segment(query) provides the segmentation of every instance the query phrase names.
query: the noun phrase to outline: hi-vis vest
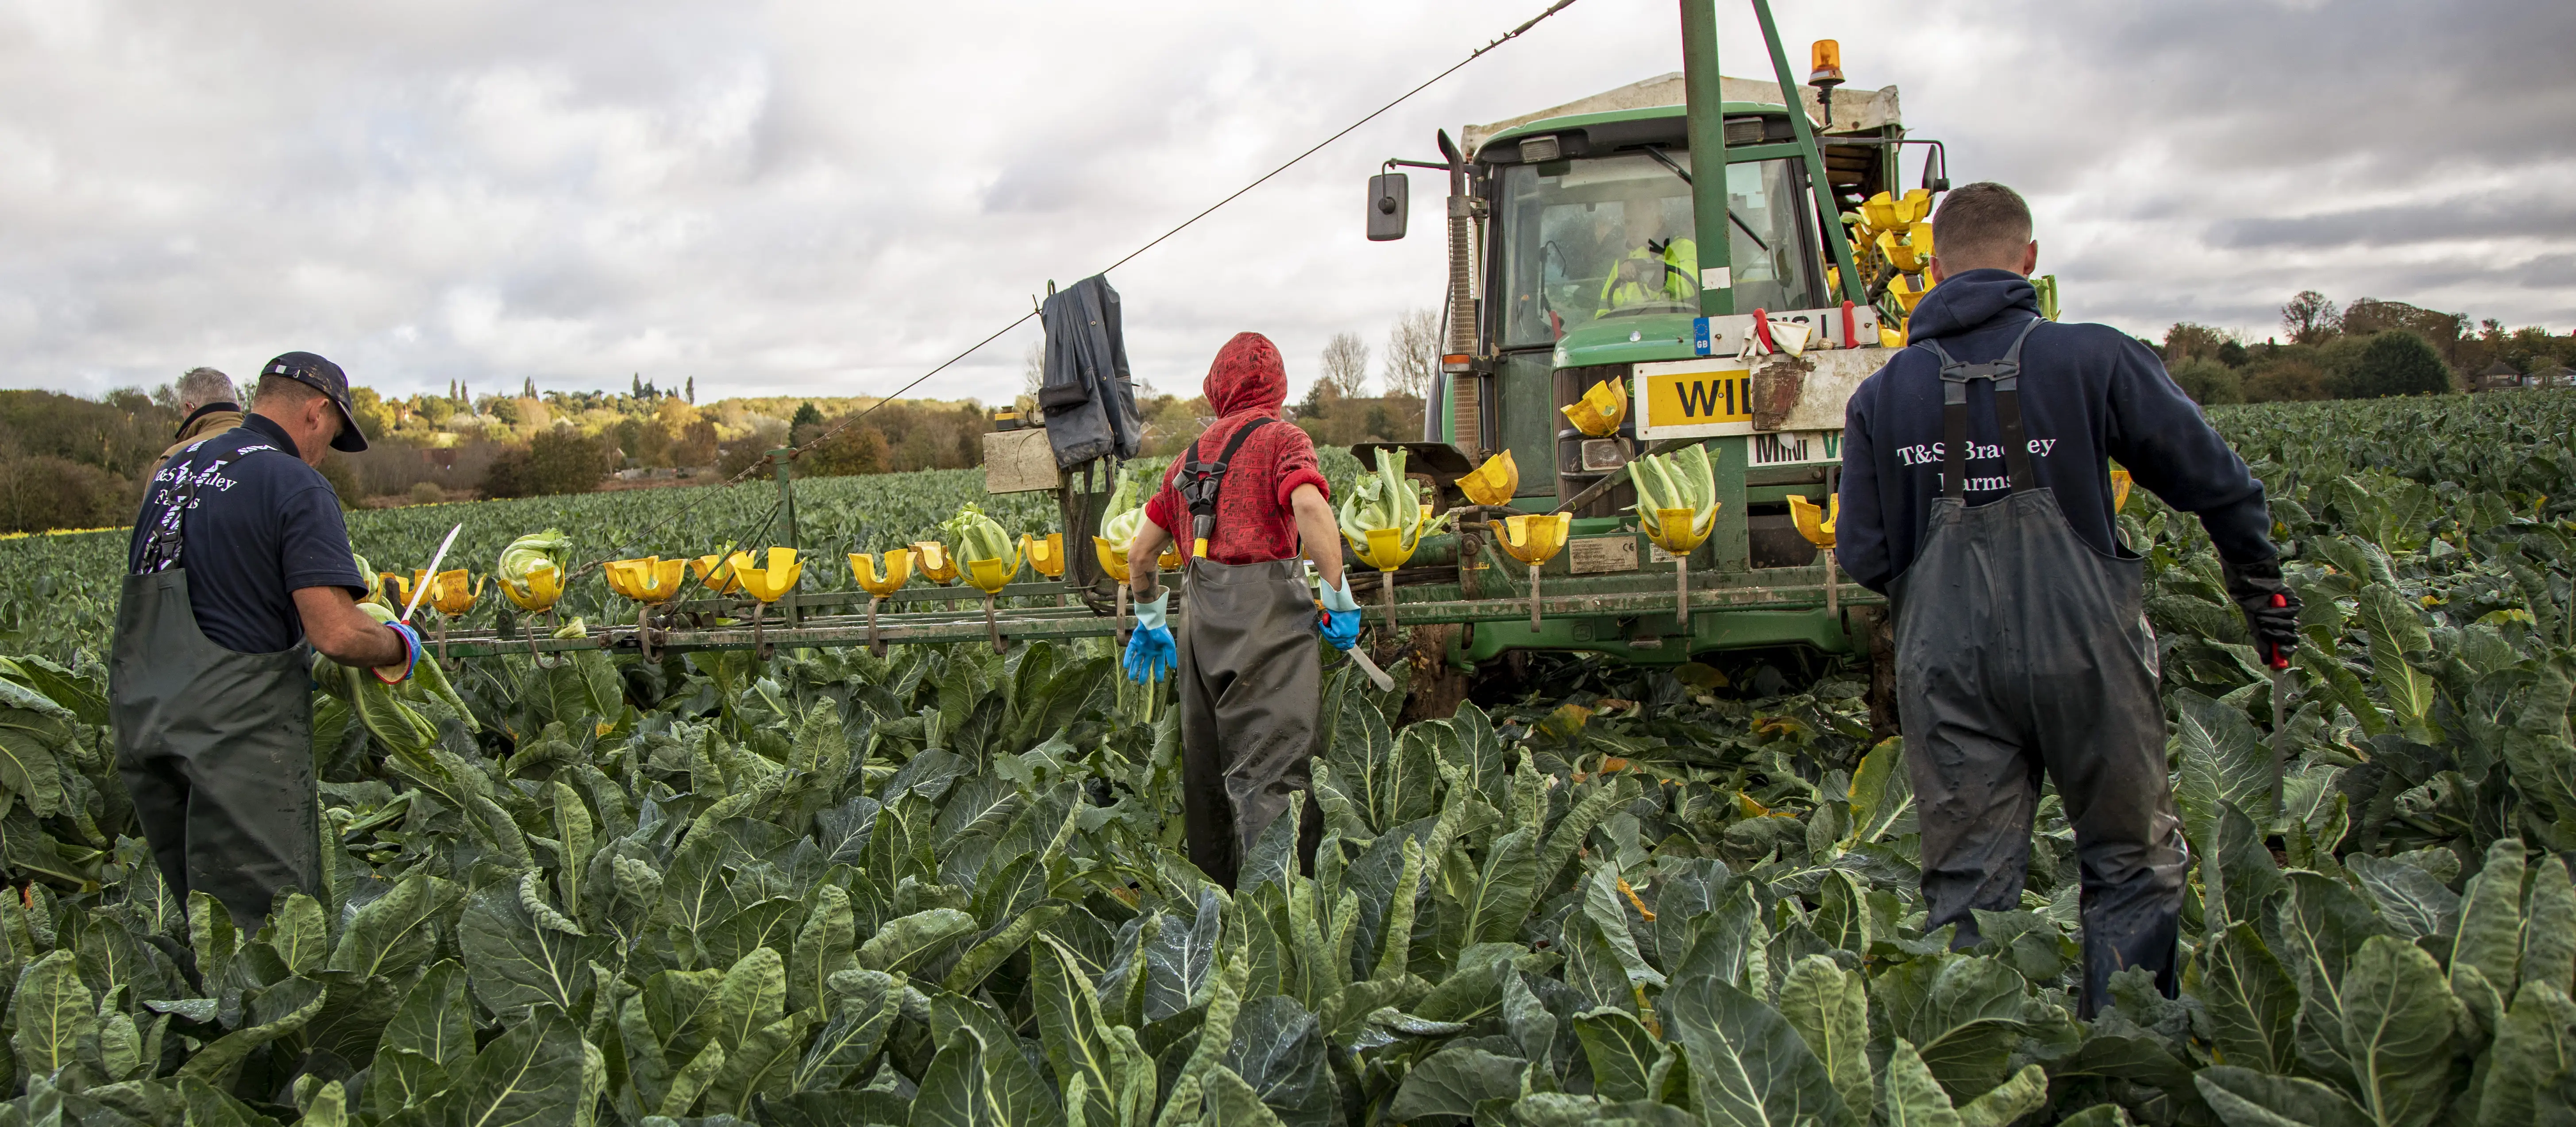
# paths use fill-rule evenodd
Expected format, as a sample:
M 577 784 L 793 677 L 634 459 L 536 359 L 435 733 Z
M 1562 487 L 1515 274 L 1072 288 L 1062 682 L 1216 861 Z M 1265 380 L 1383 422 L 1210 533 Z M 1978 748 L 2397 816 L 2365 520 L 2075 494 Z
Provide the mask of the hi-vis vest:
M 1605 314 L 1614 309 L 1650 302 L 1688 302 L 1696 292 L 1689 284 L 1696 271 L 1696 243 L 1690 239 L 1674 238 L 1657 247 L 1653 243 L 1633 249 L 1614 264 L 1602 287 L 1599 313 Z M 1658 262 L 1666 267 L 1661 285 L 1652 287 L 1623 279 L 1619 268 L 1629 261 Z

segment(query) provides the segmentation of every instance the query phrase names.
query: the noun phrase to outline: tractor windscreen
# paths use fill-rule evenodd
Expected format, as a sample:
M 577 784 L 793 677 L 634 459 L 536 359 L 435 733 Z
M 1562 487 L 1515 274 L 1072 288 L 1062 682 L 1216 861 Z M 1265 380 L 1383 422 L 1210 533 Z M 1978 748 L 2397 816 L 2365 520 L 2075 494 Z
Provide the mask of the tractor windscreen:
M 1506 305 L 1501 327 L 1503 347 L 1542 346 L 1591 321 L 1654 314 L 1698 314 L 1698 262 L 1691 189 L 1673 167 L 1645 152 L 1601 158 L 1509 166 L 1502 170 L 1501 229 Z M 1728 165 L 1732 275 L 1736 310 L 1807 308 L 1818 302 L 1811 224 L 1803 221 L 1792 165 L 1783 159 Z M 1674 153 L 1672 159 L 1686 167 L 1686 154 Z

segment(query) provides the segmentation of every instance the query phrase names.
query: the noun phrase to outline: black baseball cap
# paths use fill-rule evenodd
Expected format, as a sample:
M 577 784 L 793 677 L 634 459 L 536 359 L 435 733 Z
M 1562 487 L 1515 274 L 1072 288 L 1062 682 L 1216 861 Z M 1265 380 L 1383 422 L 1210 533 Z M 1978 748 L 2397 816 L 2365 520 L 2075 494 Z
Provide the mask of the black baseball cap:
M 331 442 L 332 448 L 353 454 L 368 449 L 368 441 L 357 421 L 346 375 L 338 365 L 314 353 L 295 351 L 276 356 L 262 368 L 262 376 L 283 376 L 313 388 L 328 396 L 343 415 L 344 428 Z

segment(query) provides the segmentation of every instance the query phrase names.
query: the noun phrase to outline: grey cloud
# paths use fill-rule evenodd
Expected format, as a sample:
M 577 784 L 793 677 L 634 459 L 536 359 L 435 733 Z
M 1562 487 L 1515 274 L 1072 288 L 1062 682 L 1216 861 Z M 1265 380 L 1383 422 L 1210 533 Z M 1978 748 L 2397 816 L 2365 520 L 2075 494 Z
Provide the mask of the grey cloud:
M 2500 240 L 2520 254 L 2576 252 L 2576 211 L 2532 189 L 2576 168 L 2576 69 L 2564 65 L 2576 37 L 2564 3 L 2534 0 L 2425 4 L 2402 0 L 2201 0 L 2143 5 L 2068 5 L 2023 1 L 1932 10 L 1900 64 L 1910 126 L 1951 141 L 1955 175 L 2012 182 L 2032 197 L 2071 312 L 2151 333 L 2176 319 L 2208 320 L 2264 336 L 2289 293 L 2315 287 L 2342 301 L 2367 294 L 2527 323 L 2576 328 L 2576 291 L 2508 276 L 2493 265 Z M 2451 271 L 2452 261 L 2489 263 L 2484 271 Z
M 2513 191 L 2474 196 L 2439 198 L 2397 205 L 2325 212 L 2311 215 L 2243 218 L 2212 225 L 2211 242 L 2220 247 L 2251 249 L 2274 247 L 2322 248 L 2370 245 L 2385 247 L 2464 239 L 2563 235 L 2576 227 L 2576 200 L 2549 193 L 2533 193 L 2526 184 Z
M 1951 9 L 1945 21 L 1960 39 L 2021 39 L 2012 70 L 1950 67 L 1937 86 L 1970 86 L 2026 79 L 2036 114 L 2078 126 L 2063 132 L 2034 130 L 2022 138 L 2026 144 L 2068 143 L 2102 152 L 2187 137 L 2170 151 L 2188 165 L 2342 159 L 2383 175 L 2449 174 L 2478 165 L 2509 166 L 2576 152 L 2576 136 L 2563 125 L 2576 111 L 2576 69 L 2565 65 L 2576 31 L 2564 5 L 2546 0 L 2475 0 L 2437 4 L 2408 0 L 2209 0 L 2081 7 L 2033 1 Z
M 325 351 L 380 388 L 622 385 L 628 372 L 711 391 L 887 392 L 1027 310 L 1032 293 L 1099 268 L 1527 15 L 1475 1 L 1193 7 L 1152 15 L 1029 6 L 640 3 L 169 6 L 110 0 L 0 12 L 0 337 L 10 383 L 86 390 L 160 382 L 197 363 L 244 368 L 291 346 Z M 1911 126 L 1951 141 L 1955 174 L 2022 185 L 2042 212 L 2044 247 L 2076 313 L 2147 332 L 2184 317 L 2261 330 L 2290 291 L 2315 287 L 2576 328 L 2576 223 L 2563 208 L 2517 215 L 2507 201 L 2569 168 L 2576 94 L 2563 4 L 2500 0 L 2433 6 L 2378 0 L 2259 3 L 1929 5 L 1847 0 L 1780 12 L 1790 43 L 1837 35 L 1856 83 L 1901 85 Z M 1378 342 L 1397 313 L 1438 300 L 1437 225 L 1390 245 L 1360 237 L 1360 181 L 1385 156 L 1426 157 L 1433 128 L 1494 120 L 1679 68 L 1670 0 L 1587 0 L 1117 272 L 1136 369 L 1167 390 L 1193 390 L 1218 344 L 1243 328 L 1272 334 L 1301 384 L 1334 331 Z M 997 397 L 1017 391 L 1027 325 L 921 387 L 918 394 Z M 1724 4 L 1728 71 L 1763 76 L 1748 15 Z M 2498 269 L 2486 244 L 2500 234 L 2530 260 Z

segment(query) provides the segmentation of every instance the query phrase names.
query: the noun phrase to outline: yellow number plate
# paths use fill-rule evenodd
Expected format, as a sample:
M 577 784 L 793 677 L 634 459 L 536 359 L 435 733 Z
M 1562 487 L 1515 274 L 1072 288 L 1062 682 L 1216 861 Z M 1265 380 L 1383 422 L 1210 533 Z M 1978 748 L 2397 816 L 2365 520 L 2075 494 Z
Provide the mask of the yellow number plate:
M 1747 434 L 1752 431 L 1750 370 L 1740 359 L 1721 359 L 1639 364 L 1634 371 L 1640 418 L 1639 437 L 1649 439 Z

